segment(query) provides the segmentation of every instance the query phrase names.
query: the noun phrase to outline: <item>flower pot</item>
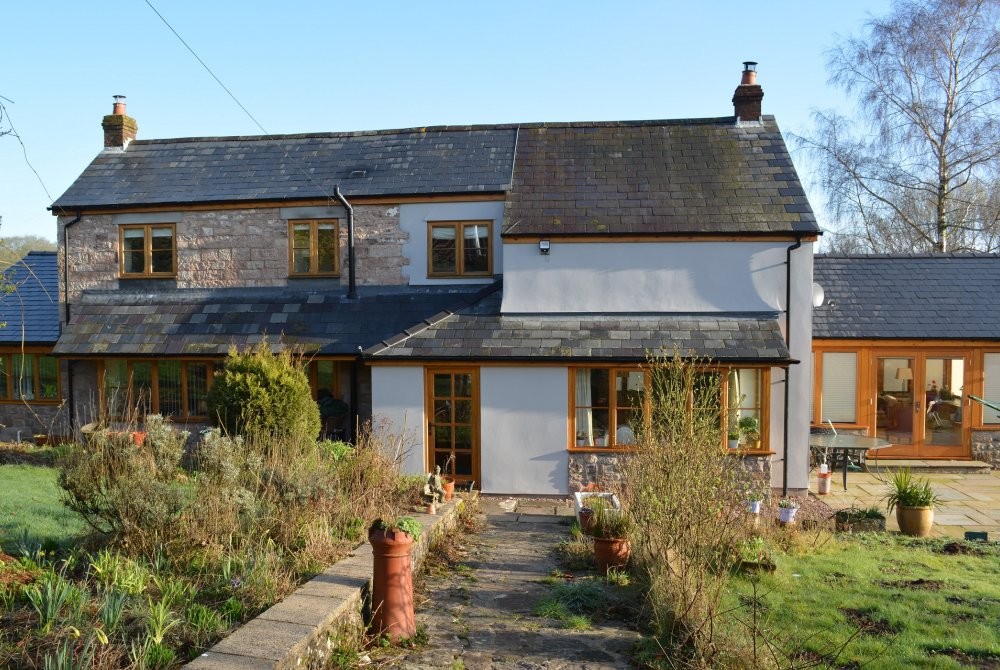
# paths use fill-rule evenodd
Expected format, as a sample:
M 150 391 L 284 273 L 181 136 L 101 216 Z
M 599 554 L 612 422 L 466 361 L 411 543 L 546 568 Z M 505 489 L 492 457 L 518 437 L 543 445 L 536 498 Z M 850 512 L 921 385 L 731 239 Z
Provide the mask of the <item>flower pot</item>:
M 728 447 L 731 450 L 735 450 L 739 448 L 739 439 L 727 439 Z
M 933 525 L 934 511 L 932 506 L 920 507 L 912 507 L 896 506 L 896 518 L 901 533 L 905 535 L 919 537 L 929 537 Z
M 630 542 L 627 538 L 595 538 L 594 542 L 595 562 L 600 573 L 605 574 L 612 568 L 623 568 L 627 566 L 630 556 L 631 547 Z
M 33 436 L 36 446 L 45 446 L 48 441 L 48 436 L 45 434 L 37 434 Z
M 442 478 L 442 487 L 444 490 L 444 501 L 447 502 L 452 500 L 455 489 L 455 480 L 451 477 L 446 476 Z
M 755 515 L 760 514 L 762 506 L 762 501 L 758 500 L 747 500 L 746 503 L 747 509 L 750 513 Z
M 828 472 L 825 473 L 821 472 L 818 475 L 817 493 L 820 495 L 825 495 L 830 494 L 832 473 Z
M 139 431 L 135 431 L 130 433 L 131 438 L 136 446 L 143 446 L 144 442 L 146 438 L 146 432 Z
M 595 519 L 593 509 L 584 507 L 586 508 L 581 508 L 578 514 L 578 521 L 582 532 L 588 535 L 592 535 L 594 527 Z
M 778 507 L 779 521 L 785 524 L 794 523 L 798 508 L 784 508 Z
M 414 636 L 416 632 L 413 604 L 413 591 L 411 567 L 411 553 L 414 542 L 413 537 L 403 531 L 372 528 L 369 532 L 369 541 L 373 549 L 372 619 L 370 629 L 375 636 L 386 635 L 393 642 Z

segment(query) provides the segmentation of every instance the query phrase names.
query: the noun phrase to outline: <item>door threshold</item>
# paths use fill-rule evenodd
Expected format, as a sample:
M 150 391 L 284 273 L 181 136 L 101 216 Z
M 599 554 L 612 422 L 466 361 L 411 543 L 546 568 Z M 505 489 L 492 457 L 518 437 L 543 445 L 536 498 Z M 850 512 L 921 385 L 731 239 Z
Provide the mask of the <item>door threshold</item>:
M 940 459 L 884 459 L 866 458 L 865 463 L 865 469 L 869 472 L 894 472 L 906 468 L 913 472 L 926 473 L 949 473 L 962 474 L 987 473 L 991 470 L 990 463 L 972 460 Z

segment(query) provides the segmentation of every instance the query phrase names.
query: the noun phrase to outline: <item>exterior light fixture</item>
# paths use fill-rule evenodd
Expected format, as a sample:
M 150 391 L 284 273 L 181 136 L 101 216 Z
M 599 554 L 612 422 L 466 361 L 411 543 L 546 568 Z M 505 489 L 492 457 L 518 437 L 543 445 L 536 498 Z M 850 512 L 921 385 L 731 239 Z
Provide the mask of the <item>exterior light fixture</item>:
M 539 241 L 539 250 L 542 255 L 549 255 L 550 251 L 550 240 L 544 239 Z

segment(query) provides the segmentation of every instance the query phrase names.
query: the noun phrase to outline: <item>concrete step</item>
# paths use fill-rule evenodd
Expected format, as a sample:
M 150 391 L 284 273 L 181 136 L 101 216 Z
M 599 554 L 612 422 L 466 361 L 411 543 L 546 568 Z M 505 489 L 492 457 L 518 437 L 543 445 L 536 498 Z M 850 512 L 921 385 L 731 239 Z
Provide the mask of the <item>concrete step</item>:
M 977 461 L 955 460 L 920 459 L 878 459 L 868 458 L 865 463 L 866 470 L 870 472 L 894 472 L 907 467 L 914 473 L 936 473 L 959 474 L 988 473 L 991 467 L 988 463 Z

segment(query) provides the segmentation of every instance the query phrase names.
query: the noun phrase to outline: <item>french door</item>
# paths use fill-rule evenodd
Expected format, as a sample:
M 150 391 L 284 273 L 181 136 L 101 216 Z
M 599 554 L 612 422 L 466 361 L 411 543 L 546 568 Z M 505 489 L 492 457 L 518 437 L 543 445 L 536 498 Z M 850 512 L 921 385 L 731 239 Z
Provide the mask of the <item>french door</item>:
M 969 403 L 965 390 L 971 361 L 966 354 L 946 352 L 915 352 L 911 351 L 873 353 L 871 369 L 874 375 L 876 435 L 894 445 L 879 451 L 878 457 L 933 458 L 964 458 L 970 456 Z
M 428 368 L 426 372 L 425 385 L 428 457 L 431 467 L 440 466 L 443 474 L 452 476 L 459 482 L 481 482 L 479 474 L 479 403 L 478 370 L 465 368 Z

